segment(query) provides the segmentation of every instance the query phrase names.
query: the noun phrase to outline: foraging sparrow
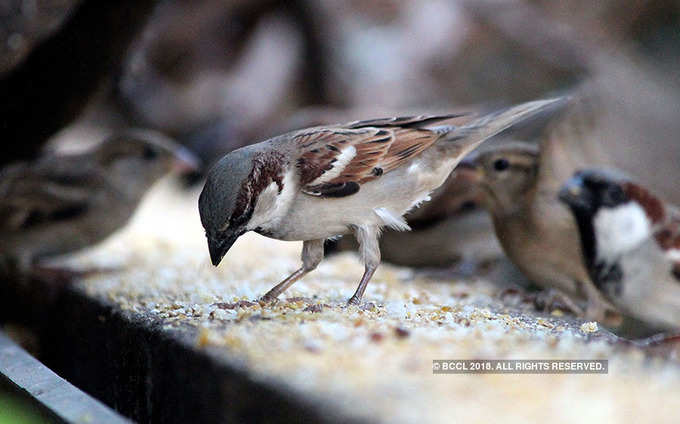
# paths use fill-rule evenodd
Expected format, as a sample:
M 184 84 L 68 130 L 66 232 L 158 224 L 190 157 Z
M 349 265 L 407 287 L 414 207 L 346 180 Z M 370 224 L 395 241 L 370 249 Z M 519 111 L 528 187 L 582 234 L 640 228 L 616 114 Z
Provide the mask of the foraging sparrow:
M 480 189 L 473 179 L 468 180 L 465 174 L 453 172 L 443 185 L 432 192 L 430 201 L 405 216 L 411 231 L 406 232 L 387 229 L 381 234 L 380 247 L 382 261 L 402 266 L 425 268 L 438 268 L 426 270 L 429 275 L 461 276 L 474 273 L 477 269 L 502 257 L 503 252 L 496 238 L 491 221 L 486 212 L 477 207 Z M 357 242 L 349 236 L 325 245 L 325 255 L 339 251 L 356 251 Z
M 144 194 L 154 182 L 174 167 L 195 168 L 196 160 L 188 151 L 154 131 L 130 130 L 109 138 L 90 151 L 78 154 L 63 155 L 47 154 L 33 162 L 16 163 L 0 170 L 0 263 L 22 274 L 27 273 L 35 261 L 45 257 L 72 252 L 101 241 L 127 222 Z
M 613 308 L 605 301 L 591 280 L 582 262 L 582 256 L 577 226 L 568 208 L 556 198 L 561 182 L 568 178 L 563 169 L 568 167 L 574 153 L 567 150 L 563 139 L 553 136 L 544 139 L 540 145 L 518 142 L 513 142 L 491 148 L 469 156 L 459 165 L 457 173 L 475 174 L 482 192 L 481 202 L 491 215 L 497 237 L 510 260 L 532 281 L 557 295 L 574 313 L 599 321 L 605 320 L 605 311 Z M 574 302 L 575 298 L 586 298 L 588 307 L 585 312 Z
M 578 172 L 567 182 L 559 193 L 560 200 L 569 206 L 578 225 L 585 266 L 598 289 L 615 305 L 625 313 L 657 327 L 672 330 L 680 330 L 680 212 L 662 201 L 645 188 L 628 179 L 613 172 L 593 169 Z
M 381 260 L 378 239 L 381 228 L 386 226 L 402 230 L 409 229 L 403 217 L 406 212 L 428 198 L 430 192 L 442 184 L 461 159 L 483 141 L 522 120 L 557 103 L 561 98 L 525 103 L 475 120 L 459 127 L 450 125 L 427 127 L 456 115 L 391 118 L 352 122 L 344 125 L 326 126 L 299 130 L 233 151 L 222 158 L 211 170 L 199 199 L 199 212 L 206 235 L 212 263 L 217 266 L 238 237 L 250 230 L 275 239 L 303 241 L 302 256 L 303 266 L 264 295 L 264 301 L 271 301 L 319 264 L 323 257 L 324 239 L 352 232 L 358 240 L 365 271 L 357 289 L 348 303 L 359 304 L 366 287 Z

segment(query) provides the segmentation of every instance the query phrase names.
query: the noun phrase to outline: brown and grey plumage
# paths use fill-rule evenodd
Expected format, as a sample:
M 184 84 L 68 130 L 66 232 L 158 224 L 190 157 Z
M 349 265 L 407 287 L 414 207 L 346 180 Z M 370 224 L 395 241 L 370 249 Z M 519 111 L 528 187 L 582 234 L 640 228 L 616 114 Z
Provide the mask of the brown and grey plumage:
M 583 263 L 577 226 L 568 208 L 556 198 L 561 184 L 568 176 L 567 171 L 573 170 L 575 153 L 564 143 L 568 141 L 553 134 L 539 145 L 519 142 L 509 143 L 491 148 L 467 159 L 461 166 L 461 172 L 475 173 L 482 191 L 481 199 L 484 206 L 490 213 L 498 239 L 510 260 L 532 281 L 545 288 L 567 296 L 562 298 L 575 313 L 585 315 L 588 319 L 603 320 L 608 309 L 612 309 L 595 287 Z M 573 300 L 587 299 L 587 306 L 585 313 Z
M 25 273 L 37 259 L 72 252 L 101 241 L 127 222 L 144 194 L 155 181 L 172 169 L 173 165 L 194 166 L 196 161 L 189 152 L 165 137 L 153 131 L 130 130 L 107 139 L 89 151 L 80 154 L 64 155 L 47 154 L 33 162 L 16 163 L 0 170 L 0 257 L 4 265 Z
M 222 158 L 210 172 L 199 200 L 199 209 L 213 264 L 217 265 L 238 237 L 251 230 L 278 240 L 304 240 L 302 256 L 303 266 L 265 295 L 265 299 L 272 300 L 320 263 L 323 257 L 323 241 L 330 237 L 352 232 L 359 242 L 361 255 L 365 265 L 365 271 L 358 288 L 350 302 L 357 304 L 380 261 L 378 239 L 381 228 L 386 226 L 402 230 L 409 229 L 403 217 L 406 212 L 428 198 L 429 194 L 444 182 L 460 159 L 485 140 L 518 122 L 557 103 L 561 98 L 526 103 L 474 120 L 462 126 L 430 125 L 455 116 L 425 116 L 357 121 L 346 124 L 311 128 L 292 132 L 235 151 Z
M 583 261 L 598 289 L 615 305 L 625 313 L 661 329 L 680 330 L 680 212 L 674 207 L 666 204 L 650 191 L 626 177 L 614 172 L 598 169 L 587 169 L 576 173 L 564 186 L 560 193 L 560 198 L 571 210 L 578 224 L 583 254 Z

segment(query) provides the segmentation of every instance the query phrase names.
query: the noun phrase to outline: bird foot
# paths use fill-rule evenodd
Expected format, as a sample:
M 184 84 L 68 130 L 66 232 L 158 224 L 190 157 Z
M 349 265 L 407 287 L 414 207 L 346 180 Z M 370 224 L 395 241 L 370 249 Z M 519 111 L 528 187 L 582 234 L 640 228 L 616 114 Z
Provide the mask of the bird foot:
M 536 308 L 547 312 L 551 312 L 557 309 L 570 312 L 576 316 L 583 317 L 584 315 L 584 310 L 574 301 L 567 295 L 555 289 L 547 289 L 539 292 L 536 296 L 534 302 Z
M 363 311 L 374 311 L 378 309 L 378 306 L 373 302 L 363 302 L 359 299 L 350 298 L 346 303 L 343 308 L 346 309 L 346 308 L 355 307 Z
M 347 301 L 347 306 L 353 305 L 354 306 L 360 306 L 361 303 L 361 299 L 357 297 L 353 296 Z
M 277 304 L 280 300 L 275 296 L 271 295 L 268 293 L 258 299 L 258 304 L 259 302 L 261 306 L 273 305 Z

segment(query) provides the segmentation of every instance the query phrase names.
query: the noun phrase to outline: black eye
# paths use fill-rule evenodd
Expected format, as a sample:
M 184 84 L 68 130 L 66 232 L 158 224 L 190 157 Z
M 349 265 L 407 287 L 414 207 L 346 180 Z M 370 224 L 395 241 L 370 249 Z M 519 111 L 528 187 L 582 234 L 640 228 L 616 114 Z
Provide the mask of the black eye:
M 496 171 L 503 171 L 509 168 L 510 164 L 508 160 L 504 158 L 499 158 L 501 159 L 498 159 L 493 162 L 493 166 Z
M 151 147 L 149 146 L 145 146 L 143 152 L 143 157 L 144 159 L 149 161 L 154 159 L 158 156 L 158 152 Z
M 608 185 L 604 190 L 602 197 L 602 203 L 606 206 L 612 207 L 617 206 L 626 202 L 627 200 L 626 196 L 621 187 L 617 185 Z

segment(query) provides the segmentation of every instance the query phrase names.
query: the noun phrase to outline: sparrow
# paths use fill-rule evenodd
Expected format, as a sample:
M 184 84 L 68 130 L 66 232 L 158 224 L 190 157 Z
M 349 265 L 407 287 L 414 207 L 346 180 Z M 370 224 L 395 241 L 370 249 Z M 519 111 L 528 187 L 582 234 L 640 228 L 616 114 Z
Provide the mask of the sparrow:
M 582 254 L 577 225 L 568 208 L 556 198 L 562 182 L 570 176 L 563 170 L 569 167 L 572 152 L 565 148 L 563 140 L 553 134 L 537 143 L 514 141 L 492 146 L 487 149 L 482 148 L 465 159 L 455 172 L 474 175 L 481 191 L 480 202 L 491 216 L 496 235 L 508 258 L 533 282 L 546 289 L 548 297 L 562 302 L 576 314 L 597 321 L 606 320 L 606 311 L 614 309 L 603 297 L 595 286 L 582 262 Z M 585 312 L 574 299 L 586 299 L 587 304 Z
M 385 229 L 381 234 L 380 241 L 381 260 L 395 265 L 418 268 L 418 274 L 440 279 L 465 278 L 484 272 L 505 255 L 497 240 L 491 220 L 488 215 L 479 205 L 479 190 L 477 182 L 462 173 L 453 172 L 444 184 L 430 194 L 431 200 L 404 216 L 411 230 L 407 232 Z M 349 236 L 325 242 L 325 256 L 344 251 L 356 251 L 357 242 Z M 495 138 L 486 142 L 488 144 L 497 142 Z
M 680 211 L 664 202 L 650 190 L 615 171 L 593 168 L 576 172 L 564 185 L 559 194 L 559 199 L 568 206 L 578 225 L 582 254 L 582 260 L 596 286 L 609 300 L 626 314 L 658 328 L 677 331 L 680 327 Z
M 560 98 L 524 103 L 480 118 L 459 126 L 448 125 L 430 126 L 435 123 L 461 115 L 402 117 L 356 121 L 345 124 L 315 127 L 291 132 L 234 151 L 224 156 L 209 172 L 198 203 L 201 222 L 204 228 L 212 264 L 217 266 L 239 236 L 251 230 L 278 240 L 302 240 L 302 266 L 263 296 L 263 302 L 273 302 L 285 290 L 316 267 L 324 257 L 323 240 L 352 232 L 359 243 L 359 250 L 365 269 L 357 289 L 347 303 L 359 304 L 368 283 L 380 263 L 379 235 L 382 227 L 409 230 L 403 215 L 427 199 L 430 193 L 444 182 L 461 159 L 485 140 L 524 119 L 559 102 Z
M 174 168 L 183 170 L 196 168 L 198 162 L 190 152 L 159 133 L 143 130 L 129 130 L 112 136 L 86 152 L 71 154 L 48 153 L 32 162 L 13 163 L 0 171 L 0 261 L 10 270 L 25 274 L 39 259 L 73 252 L 101 241 L 127 222 L 145 193 L 158 179 Z

